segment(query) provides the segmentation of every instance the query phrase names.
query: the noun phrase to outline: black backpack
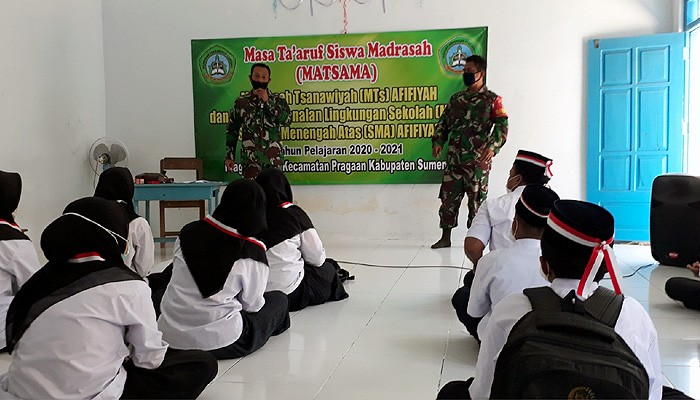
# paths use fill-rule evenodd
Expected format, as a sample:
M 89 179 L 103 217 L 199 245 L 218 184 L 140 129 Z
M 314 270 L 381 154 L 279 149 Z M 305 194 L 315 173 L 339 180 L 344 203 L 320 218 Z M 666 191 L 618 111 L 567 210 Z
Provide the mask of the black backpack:
M 548 287 L 524 289 L 534 309 L 521 318 L 514 326 L 497 360 L 490 399 L 594 399 L 638 399 L 649 398 L 649 377 L 643 365 L 625 342 L 614 330 L 624 299 L 623 295 L 616 296 L 611 290 L 600 287 L 585 301 L 578 299 L 573 290 L 563 299 Z

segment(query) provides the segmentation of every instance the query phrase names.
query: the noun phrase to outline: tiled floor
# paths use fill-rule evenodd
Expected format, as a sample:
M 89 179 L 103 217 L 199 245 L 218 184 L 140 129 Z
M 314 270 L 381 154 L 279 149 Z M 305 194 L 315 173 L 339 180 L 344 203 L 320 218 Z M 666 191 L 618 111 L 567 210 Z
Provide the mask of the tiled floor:
M 457 244 L 452 249 L 431 250 L 428 243 L 387 240 L 326 243 L 328 255 L 338 260 L 398 266 L 402 268 L 380 268 L 348 264 L 343 264 L 357 279 L 346 284 L 351 297 L 345 301 L 308 308 L 294 314 L 290 331 L 272 339 L 262 350 L 241 360 L 220 363 L 220 375 L 200 397 L 208 399 L 234 398 L 249 399 L 434 399 L 439 387 L 451 380 L 473 376 L 478 347 L 457 320 L 450 304 L 451 295 L 460 284 L 463 271 L 456 267 L 472 267 Z M 670 384 L 700 399 L 700 313 L 687 310 L 664 295 L 663 286 L 667 277 L 691 274 L 683 269 L 653 264 L 631 277 L 622 279 L 623 290 L 640 301 L 652 315 L 659 331 L 663 371 Z M 639 267 L 653 263 L 648 246 L 616 246 L 622 274 L 629 274 Z
M 340 302 L 307 308 L 293 315 L 291 328 L 283 334 L 273 338 L 259 351 L 245 358 L 219 362 L 219 375 L 202 395 L 202 399 L 319 399 L 432 399 L 443 384 L 453 379 L 465 379 L 473 375 L 478 347 L 455 317 L 450 302 L 451 296 L 461 283 L 462 269 L 471 267 L 458 244 L 450 249 L 431 250 L 428 243 L 412 241 L 355 241 L 340 243 L 325 243 L 328 255 L 338 260 L 391 265 L 400 268 L 381 268 L 349 264 L 343 264 L 357 279 L 346 283 L 350 298 Z M 690 272 L 680 268 L 655 265 L 647 246 L 617 245 L 616 249 L 622 274 L 630 274 L 641 266 L 652 264 L 631 277 L 622 279 L 623 291 L 641 302 L 650 313 L 658 330 L 663 372 L 669 384 L 696 398 L 700 398 L 700 313 L 687 310 L 664 295 L 663 288 L 665 280 L 672 276 L 690 276 Z M 0 357 L 0 372 L 7 368 L 9 358 Z M 160 256 L 163 260 L 169 257 L 171 249 L 167 247 Z

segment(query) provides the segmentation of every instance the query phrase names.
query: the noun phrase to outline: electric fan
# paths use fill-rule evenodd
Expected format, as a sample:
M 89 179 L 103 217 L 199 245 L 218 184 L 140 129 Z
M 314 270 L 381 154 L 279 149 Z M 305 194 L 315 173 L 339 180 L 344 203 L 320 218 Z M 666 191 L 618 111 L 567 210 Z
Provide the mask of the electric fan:
M 101 137 L 94 142 L 89 149 L 88 158 L 91 168 L 95 174 L 95 178 L 104 171 L 114 166 L 128 167 L 129 156 L 127 148 L 119 139 L 111 137 Z

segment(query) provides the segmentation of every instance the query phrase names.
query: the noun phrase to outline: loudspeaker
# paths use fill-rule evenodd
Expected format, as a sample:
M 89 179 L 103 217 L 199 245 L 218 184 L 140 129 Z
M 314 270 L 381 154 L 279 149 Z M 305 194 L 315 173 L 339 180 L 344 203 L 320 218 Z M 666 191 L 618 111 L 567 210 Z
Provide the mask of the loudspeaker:
M 656 177 L 653 182 L 650 217 L 650 234 L 651 250 L 653 258 L 662 264 L 684 267 L 696 261 L 700 261 L 700 177 L 676 174 L 669 174 Z

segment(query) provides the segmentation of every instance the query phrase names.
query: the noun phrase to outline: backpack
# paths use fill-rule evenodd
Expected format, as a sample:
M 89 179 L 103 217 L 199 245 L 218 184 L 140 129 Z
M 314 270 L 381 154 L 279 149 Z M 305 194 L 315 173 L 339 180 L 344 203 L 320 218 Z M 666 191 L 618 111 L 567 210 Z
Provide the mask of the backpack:
M 523 293 L 530 299 L 533 310 L 521 318 L 514 326 L 497 360 L 491 390 L 491 398 L 599 399 L 636 399 L 649 398 L 649 379 L 646 370 L 634 353 L 614 329 L 625 297 L 601 286 L 585 301 L 578 299 L 573 290 L 562 300 L 550 287 L 526 288 Z

